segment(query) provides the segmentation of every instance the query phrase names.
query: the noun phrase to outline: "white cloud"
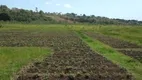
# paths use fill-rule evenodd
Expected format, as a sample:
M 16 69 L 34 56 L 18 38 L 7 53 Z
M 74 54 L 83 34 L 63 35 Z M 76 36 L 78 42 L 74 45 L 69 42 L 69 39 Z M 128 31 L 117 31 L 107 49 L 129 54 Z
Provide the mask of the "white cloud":
M 46 2 L 47 3 L 44 3 L 48 5 L 53 3 L 49 2 Z
M 62 4 L 56 4 L 56 6 L 60 6 Z
M 21 7 L 17 7 L 19 9 L 23 9 Z
M 69 4 L 64 4 L 64 7 L 67 8 L 71 8 L 73 7 Z

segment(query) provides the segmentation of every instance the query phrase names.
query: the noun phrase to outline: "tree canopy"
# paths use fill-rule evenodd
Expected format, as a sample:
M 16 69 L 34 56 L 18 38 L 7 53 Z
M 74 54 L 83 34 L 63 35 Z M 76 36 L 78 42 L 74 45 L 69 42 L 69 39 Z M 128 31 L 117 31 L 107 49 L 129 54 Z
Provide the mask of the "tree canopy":
M 0 13 L 0 20 L 6 21 L 10 21 L 10 16 L 6 13 Z

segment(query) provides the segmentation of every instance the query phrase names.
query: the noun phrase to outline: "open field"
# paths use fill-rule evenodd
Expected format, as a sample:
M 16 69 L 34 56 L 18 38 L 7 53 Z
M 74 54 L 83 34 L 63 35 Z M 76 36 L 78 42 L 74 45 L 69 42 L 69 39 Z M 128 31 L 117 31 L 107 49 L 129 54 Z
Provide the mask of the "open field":
M 29 60 L 27 61 L 30 61 L 40 55 L 40 56 L 44 55 L 44 59 L 40 61 L 36 61 L 31 63 L 31 64 L 26 67 L 22 68 L 23 65 L 19 66 L 17 70 L 15 70 L 14 75 L 14 77 L 12 73 L 11 74 L 10 78 L 12 75 L 14 79 L 15 80 L 68 80 L 102 80 L 106 79 L 119 80 L 134 80 L 132 79 L 140 80 L 142 75 L 142 64 L 138 61 L 130 57 L 117 52 L 117 48 L 139 48 L 141 51 L 141 45 L 136 42 L 132 40 L 133 43 L 125 42 L 125 39 L 121 44 L 120 46 L 118 43 L 114 41 L 116 47 L 114 48 L 102 47 L 103 43 L 99 42 L 100 44 L 96 43 L 92 40 L 90 40 L 84 41 L 83 36 L 76 33 L 77 32 L 81 30 L 82 34 L 86 34 L 91 31 L 95 32 L 93 31 L 100 32 L 97 30 L 98 26 L 97 27 L 90 25 L 85 25 L 82 27 L 83 25 L 39 25 L 11 24 L 4 24 L 4 28 L 0 28 L 0 46 L 2 49 L 0 49 L 1 54 L 5 54 L 7 53 L 3 51 L 3 49 L 8 49 L 10 47 L 15 49 L 13 50 L 17 50 L 19 51 L 13 53 L 13 54 L 19 56 L 18 58 L 22 59 L 22 55 L 14 54 L 15 53 L 20 53 L 20 51 L 24 50 L 23 53 L 30 55 L 30 59 L 26 56 Z M 52 52 L 49 49 L 50 47 L 53 51 L 53 54 L 47 55 L 47 53 Z M 124 39 L 120 38 L 116 41 L 120 41 Z M 25 62 L 24 65 L 28 63 L 29 62 Z M 12 58 L 16 59 L 15 57 L 9 58 L 12 59 Z M 89 45 L 88 42 L 92 42 Z M 96 45 L 96 48 L 92 48 Z M 36 54 L 33 57 L 32 54 Z M 5 69 L 9 71 L 9 68 Z M 122 45 L 126 45 L 126 46 L 121 47 L 123 46 Z M 4 78 L 7 80 L 9 79 Z M 93 46 L 90 45 L 92 44 Z M 18 69 L 21 68 L 20 70 Z
M 27 69 L 23 74 L 23 72 L 18 76 L 17 80 L 26 79 L 34 80 L 33 77 L 34 79 L 35 74 L 32 73 L 39 73 L 35 75 L 37 76 L 37 80 L 38 79 L 59 80 L 67 80 L 74 79 L 79 80 L 79 79 L 83 80 L 90 79 L 116 79 L 114 78 L 121 79 L 132 79 L 132 78 L 131 74 L 128 74 L 126 70 L 112 63 L 105 58 L 94 52 L 84 43 L 72 32 L 70 31 L 65 32 L 67 33 L 62 32 L 56 33 L 51 33 L 54 34 L 50 38 L 53 44 L 51 47 L 54 49 L 54 53 L 51 57 L 47 57 L 44 61 L 37 65 L 33 65 L 37 68 L 32 68 L 34 67 Z M 112 68 L 109 68 L 110 67 Z

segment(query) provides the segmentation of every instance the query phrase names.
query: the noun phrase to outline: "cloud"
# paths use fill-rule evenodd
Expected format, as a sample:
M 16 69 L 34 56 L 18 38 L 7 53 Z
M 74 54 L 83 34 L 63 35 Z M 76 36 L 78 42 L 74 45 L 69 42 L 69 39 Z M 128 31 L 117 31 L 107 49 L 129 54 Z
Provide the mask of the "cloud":
M 73 7 L 69 4 L 64 4 L 64 7 L 67 8 L 71 8 Z
M 56 6 L 60 6 L 62 4 L 56 4 Z
M 44 3 L 48 5 L 53 3 L 49 2 L 46 2 L 47 3 Z
M 17 7 L 19 9 L 23 9 L 21 7 Z

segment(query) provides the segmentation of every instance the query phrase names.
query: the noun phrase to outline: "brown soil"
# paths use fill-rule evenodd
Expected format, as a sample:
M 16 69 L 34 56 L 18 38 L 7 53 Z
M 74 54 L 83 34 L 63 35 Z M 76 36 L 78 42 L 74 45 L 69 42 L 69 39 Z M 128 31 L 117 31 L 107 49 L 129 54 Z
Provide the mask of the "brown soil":
M 11 46 L 9 47 L 27 46 L 50 47 L 54 50 L 54 54 L 46 57 L 43 61 L 39 62 L 35 62 L 24 68 L 23 68 L 18 72 L 16 78 L 15 76 L 15 80 L 133 80 L 133 79 L 132 75 L 127 72 L 126 69 L 122 68 L 121 69 L 118 65 L 114 64 L 110 61 L 98 54 L 93 51 L 83 42 L 72 32 L 65 32 L 67 33 L 59 32 L 54 32 L 50 33 L 44 32 L 37 33 L 31 32 L 32 33 L 26 32 L 14 32 L 4 33 L 0 32 L 3 34 L 0 34 L 0 46 Z
M 124 53 L 126 55 L 131 56 L 131 57 L 136 59 L 142 63 L 142 51 L 129 50 L 117 50 L 120 52 Z

